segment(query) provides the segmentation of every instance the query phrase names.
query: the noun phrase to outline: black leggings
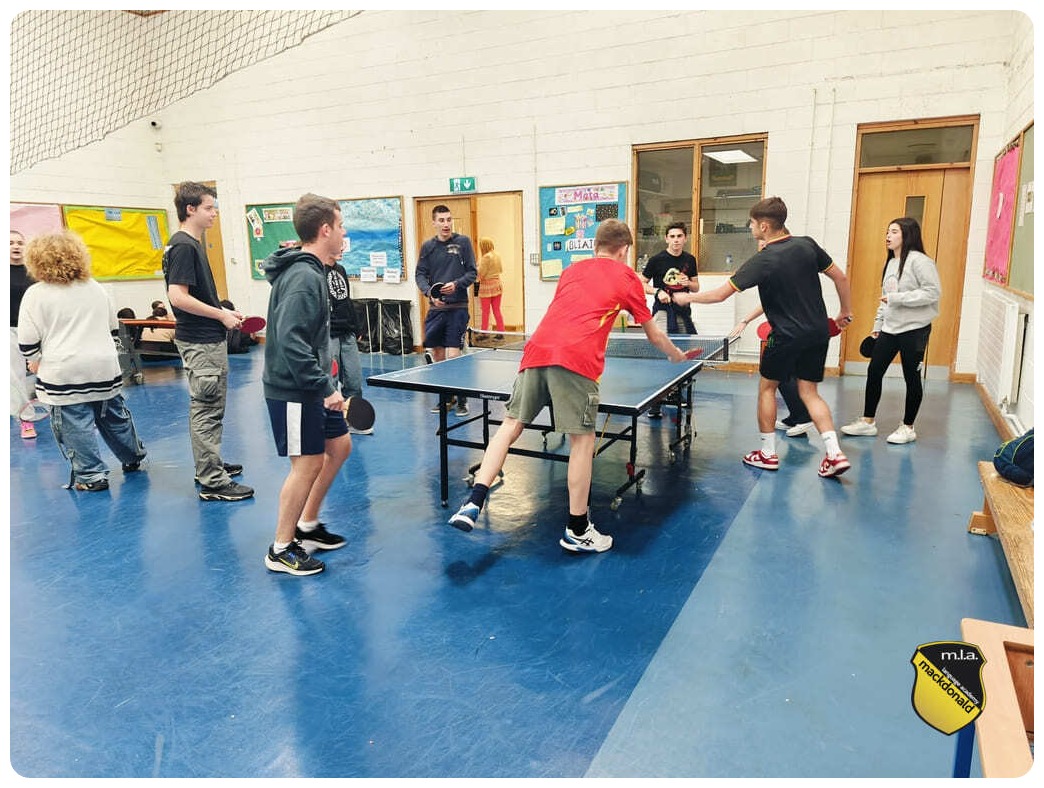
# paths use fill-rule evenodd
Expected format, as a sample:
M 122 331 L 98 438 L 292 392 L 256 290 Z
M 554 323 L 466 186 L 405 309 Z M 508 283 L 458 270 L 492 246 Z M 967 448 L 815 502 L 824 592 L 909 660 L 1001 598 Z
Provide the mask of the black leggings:
M 930 325 L 898 334 L 879 333 L 868 368 L 863 417 L 873 419 L 882 394 L 882 384 L 885 373 L 898 352 L 904 377 L 906 384 L 906 397 L 903 424 L 913 425 L 921 404 L 923 393 L 920 374 L 920 366 L 923 361 L 931 329 Z

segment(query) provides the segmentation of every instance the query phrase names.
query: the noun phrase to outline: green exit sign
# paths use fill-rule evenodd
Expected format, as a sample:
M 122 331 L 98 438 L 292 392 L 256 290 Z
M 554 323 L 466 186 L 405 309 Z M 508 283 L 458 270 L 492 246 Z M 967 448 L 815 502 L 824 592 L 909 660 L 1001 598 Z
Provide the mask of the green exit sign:
M 474 192 L 476 188 L 476 179 L 473 177 L 456 177 L 449 179 L 450 193 L 457 193 Z

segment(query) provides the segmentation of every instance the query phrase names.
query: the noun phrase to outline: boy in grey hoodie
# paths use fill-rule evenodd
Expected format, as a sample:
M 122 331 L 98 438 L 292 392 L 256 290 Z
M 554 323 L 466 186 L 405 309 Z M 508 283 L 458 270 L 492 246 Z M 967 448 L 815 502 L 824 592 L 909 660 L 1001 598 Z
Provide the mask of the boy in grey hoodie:
M 275 538 L 264 560 L 268 570 L 296 575 L 312 575 L 323 571 L 326 564 L 312 557 L 306 550 L 332 550 L 345 546 L 345 538 L 329 532 L 319 518 L 319 509 L 332 482 L 351 451 L 351 440 L 343 414 L 344 399 L 331 376 L 329 299 L 325 271 L 341 257 L 345 233 L 337 201 L 306 193 L 294 207 L 294 225 L 302 246 L 276 250 L 264 263 L 266 277 L 272 286 L 267 317 L 263 386 L 279 456 L 290 456 L 291 469 L 280 492 Z

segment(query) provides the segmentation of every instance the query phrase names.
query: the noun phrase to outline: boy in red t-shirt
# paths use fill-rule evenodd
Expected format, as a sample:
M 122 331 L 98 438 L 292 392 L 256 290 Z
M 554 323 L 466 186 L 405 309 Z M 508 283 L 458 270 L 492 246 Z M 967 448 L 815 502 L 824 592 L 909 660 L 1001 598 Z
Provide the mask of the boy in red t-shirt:
M 526 344 L 504 421 L 488 444 L 469 500 L 449 520 L 450 525 L 470 532 L 484 504 L 490 485 L 502 468 L 510 447 L 544 407 L 553 403 L 554 429 L 571 437 L 568 466 L 569 520 L 560 546 L 572 552 L 604 552 L 612 547 L 612 537 L 597 531 L 588 516 L 600 376 L 604 370 L 605 354 L 610 332 L 620 312 L 625 310 L 642 326 L 649 341 L 675 363 L 687 358 L 655 324 L 646 304 L 643 284 L 636 272 L 625 263 L 634 240 L 626 224 L 610 218 L 599 225 L 595 238 L 595 257 L 570 265 L 562 274 L 552 302 L 532 338 Z

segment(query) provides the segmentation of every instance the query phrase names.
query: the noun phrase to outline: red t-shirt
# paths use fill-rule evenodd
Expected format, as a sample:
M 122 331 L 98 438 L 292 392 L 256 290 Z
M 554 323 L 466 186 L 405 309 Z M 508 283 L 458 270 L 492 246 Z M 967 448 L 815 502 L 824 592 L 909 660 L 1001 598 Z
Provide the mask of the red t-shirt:
M 535 332 L 524 347 L 520 370 L 537 367 L 560 366 L 593 380 L 598 380 L 604 370 L 606 348 L 610 333 L 620 312 L 628 311 L 637 323 L 642 324 L 652 319 L 646 300 L 643 283 L 635 271 L 624 263 L 607 258 L 592 258 L 568 266 L 562 274 L 553 299 Z

